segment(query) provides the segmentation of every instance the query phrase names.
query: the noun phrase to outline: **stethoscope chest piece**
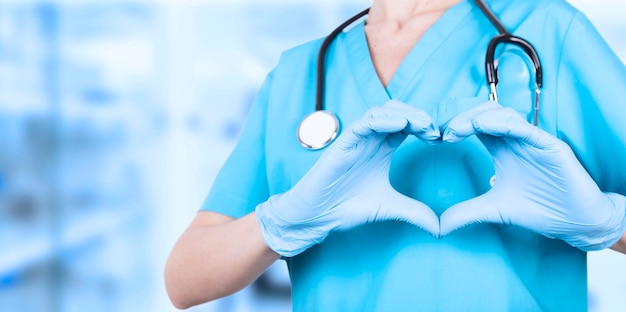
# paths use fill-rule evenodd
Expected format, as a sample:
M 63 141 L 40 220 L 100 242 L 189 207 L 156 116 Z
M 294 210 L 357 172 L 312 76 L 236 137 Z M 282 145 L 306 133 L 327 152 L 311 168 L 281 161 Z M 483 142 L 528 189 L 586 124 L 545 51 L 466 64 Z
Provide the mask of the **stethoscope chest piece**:
M 313 150 L 321 149 L 329 145 L 337 136 L 339 129 L 339 122 L 335 114 L 324 110 L 318 110 L 305 117 L 300 123 L 297 129 L 297 138 L 301 145 L 308 149 Z

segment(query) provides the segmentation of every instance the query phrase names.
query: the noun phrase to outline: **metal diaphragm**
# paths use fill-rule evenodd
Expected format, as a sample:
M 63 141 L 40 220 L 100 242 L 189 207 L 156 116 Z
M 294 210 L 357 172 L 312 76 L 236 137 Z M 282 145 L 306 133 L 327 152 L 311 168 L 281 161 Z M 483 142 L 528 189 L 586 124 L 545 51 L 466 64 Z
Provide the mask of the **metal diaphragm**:
M 339 122 L 335 114 L 331 112 L 323 110 L 319 110 L 307 115 L 300 123 L 297 129 L 297 138 L 301 145 L 308 149 L 313 150 L 321 149 L 329 145 L 337 136 L 339 129 Z

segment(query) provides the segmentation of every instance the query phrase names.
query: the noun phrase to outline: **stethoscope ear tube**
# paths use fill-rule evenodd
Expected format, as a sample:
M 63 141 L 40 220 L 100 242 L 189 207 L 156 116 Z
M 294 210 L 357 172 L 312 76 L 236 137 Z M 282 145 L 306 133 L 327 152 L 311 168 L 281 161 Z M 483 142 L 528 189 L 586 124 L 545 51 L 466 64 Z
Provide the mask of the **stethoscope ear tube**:
M 536 87 L 535 91 L 534 114 L 533 123 L 536 127 L 538 123 L 540 104 L 540 90 L 543 84 L 542 66 L 538 55 L 532 44 L 522 38 L 512 35 L 508 33 L 504 33 L 496 36 L 490 40 L 486 54 L 485 65 L 487 80 L 490 90 L 489 99 L 498 102 L 497 88 L 498 80 L 498 75 L 495 63 L 495 54 L 497 46 L 501 43 L 508 43 L 513 44 L 523 49 L 532 62 L 535 70 L 535 79 Z
M 501 43 L 510 43 L 522 48 L 531 60 L 535 69 L 535 80 L 538 88 L 542 88 L 542 66 L 538 55 L 532 44 L 522 38 L 508 34 L 501 34 L 492 38 L 488 46 L 486 54 L 485 65 L 488 84 L 498 84 L 498 78 L 494 59 L 497 46 Z

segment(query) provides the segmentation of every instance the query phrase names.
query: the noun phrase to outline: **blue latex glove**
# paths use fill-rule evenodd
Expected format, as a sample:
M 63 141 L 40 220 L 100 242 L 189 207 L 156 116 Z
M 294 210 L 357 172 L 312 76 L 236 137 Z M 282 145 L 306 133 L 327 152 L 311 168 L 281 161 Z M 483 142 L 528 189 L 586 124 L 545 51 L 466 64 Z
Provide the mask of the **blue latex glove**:
M 475 133 L 493 157 L 496 179 L 492 189 L 478 197 L 452 206 L 441 215 L 440 219 L 442 236 L 469 223 L 482 222 L 516 225 L 546 236 L 562 240 L 585 251 L 597 250 L 612 246 L 624 234 L 626 227 L 625 213 L 626 201 L 624 196 L 611 193 L 603 193 L 581 165 L 567 144 L 537 127 L 531 125 L 513 109 L 505 108 L 494 102 L 489 102 L 478 106 L 452 119 L 444 132 L 443 142 L 457 142 Z
M 282 256 L 291 257 L 322 241 L 332 231 L 349 229 L 362 224 L 380 221 L 393 220 L 409 222 L 437 236 L 439 231 L 439 222 L 437 217 L 429 207 L 394 190 L 389 181 L 389 169 L 393 153 L 409 134 L 415 135 L 425 141 L 437 142 L 440 138 L 440 132 L 427 114 L 415 108 L 396 101 L 390 101 L 382 107 L 372 109 L 361 119 L 351 124 L 321 156 L 318 160 L 296 185 L 285 193 L 272 196 L 265 202 L 256 207 L 256 213 L 267 245 Z

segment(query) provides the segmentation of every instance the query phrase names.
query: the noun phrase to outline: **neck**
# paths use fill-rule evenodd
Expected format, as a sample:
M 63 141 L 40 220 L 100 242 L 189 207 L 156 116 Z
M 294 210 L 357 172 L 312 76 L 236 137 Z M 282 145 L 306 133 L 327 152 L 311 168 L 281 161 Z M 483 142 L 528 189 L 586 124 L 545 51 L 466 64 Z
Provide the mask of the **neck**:
M 423 15 L 446 10 L 462 0 L 374 0 L 367 20 L 368 23 L 393 23 L 401 26 L 405 25 L 415 18 Z

